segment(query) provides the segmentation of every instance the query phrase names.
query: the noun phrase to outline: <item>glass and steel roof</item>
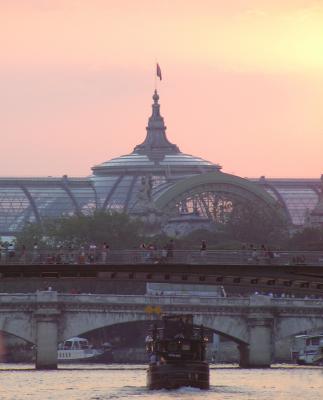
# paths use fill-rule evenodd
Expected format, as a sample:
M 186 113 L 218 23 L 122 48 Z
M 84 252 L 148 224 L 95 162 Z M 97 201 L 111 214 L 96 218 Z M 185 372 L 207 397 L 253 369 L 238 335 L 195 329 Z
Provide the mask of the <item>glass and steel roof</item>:
M 291 222 L 296 225 L 304 225 L 307 214 L 315 208 L 318 203 L 321 190 L 321 183 L 320 179 L 270 179 L 262 177 L 258 180 L 252 180 L 260 185 L 270 194 L 280 202 L 289 214 Z
M 214 168 L 215 167 L 218 169 L 221 167 L 217 166 L 216 166 L 212 163 L 201 158 L 186 154 L 180 153 L 179 153 L 175 155 L 166 155 L 162 161 L 160 161 L 160 165 L 180 166 L 182 167 L 187 165 L 187 166 L 191 165 L 192 166 L 208 167 L 210 166 Z
M 148 155 L 143 155 L 136 153 L 130 153 L 132 154 L 125 155 L 115 158 L 93 167 L 96 171 L 98 168 L 103 169 L 108 169 L 117 167 L 121 168 L 136 167 L 152 167 L 152 168 L 156 166 L 156 162 L 148 157 Z M 219 170 L 219 167 L 210 162 L 198 157 L 186 154 L 180 152 L 173 155 L 165 155 L 163 159 L 157 162 L 157 165 L 164 166 L 179 166 L 183 167 L 188 166 L 215 167 Z
M 177 145 L 171 143 L 166 136 L 166 127 L 160 112 L 159 97 L 156 91 L 153 96 L 152 113 L 148 121 L 147 132 L 145 140 L 134 148 L 133 152 L 104 162 L 92 168 L 93 174 L 86 178 L 50 177 L 12 178 L 8 177 L 0 178 L 0 236 L 9 235 L 21 230 L 26 222 L 42 221 L 45 217 L 56 217 L 75 214 L 89 214 L 99 209 L 136 213 L 136 209 L 142 190 L 142 181 L 144 177 L 149 177 L 152 189 L 152 200 L 156 200 L 181 180 L 206 173 L 220 171 L 221 166 L 196 156 L 182 153 Z M 299 225 L 303 224 L 307 213 L 315 208 L 318 202 L 322 182 L 318 179 L 269 179 L 263 178 L 250 180 L 264 189 L 285 208 L 293 224 Z
M 123 168 L 138 166 L 145 166 L 152 167 L 154 166 L 154 162 L 149 159 L 147 155 L 142 155 L 135 153 L 130 153 L 132 154 L 125 155 L 115 158 L 114 158 L 99 165 L 93 168 L 96 169 L 98 168 L 103 169 L 107 169 L 116 167 Z

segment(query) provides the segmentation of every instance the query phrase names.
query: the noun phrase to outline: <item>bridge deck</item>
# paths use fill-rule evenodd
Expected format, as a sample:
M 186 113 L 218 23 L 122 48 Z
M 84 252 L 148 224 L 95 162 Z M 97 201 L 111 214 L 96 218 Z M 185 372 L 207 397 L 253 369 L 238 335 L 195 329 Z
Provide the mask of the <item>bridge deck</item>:
M 110 282 L 126 281 L 137 282 L 191 283 L 239 287 L 245 287 L 256 290 L 272 290 L 291 291 L 299 293 L 323 296 L 323 266 L 315 265 L 280 265 L 213 264 L 179 264 L 175 263 L 161 264 L 146 263 L 142 264 L 114 264 L 32 264 L 28 265 L 18 264 L 0 265 L 0 280 L 2 287 L 6 286 L 6 282 L 36 279 L 51 282 L 71 280 L 71 285 L 77 280 L 90 280 Z
M 323 266 L 323 252 L 317 251 L 285 251 L 245 250 L 210 250 L 202 252 L 197 250 L 176 250 L 166 253 L 162 250 L 149 249 L 141 250 L 114 250 L 110 251 L 94 250 L 62 250 L 42 249 L 43 250 L 17 252 L 12 250 L 1 250 L 0 255 L 0 264 L 21 264 L 25 265 L 36 264 L 117 264 L 121 265 L 134 264 L 182 264 L 189 265 L 193 264 L 204 265 L 294 265 L 312 265 Z

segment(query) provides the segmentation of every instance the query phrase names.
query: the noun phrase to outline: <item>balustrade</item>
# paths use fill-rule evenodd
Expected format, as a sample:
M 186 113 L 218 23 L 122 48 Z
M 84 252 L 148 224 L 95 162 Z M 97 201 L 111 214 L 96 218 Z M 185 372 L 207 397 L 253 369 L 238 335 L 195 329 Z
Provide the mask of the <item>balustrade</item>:
M 50 265 L 51 264 L 100 264 L 107 265 L 114 264 L 118 265 L 155 264 L 179 264 L 192 265 L 196 264 L 203 265 L 274 265 L 302 265 L 323 266 L 323 252 L 315 251 L 310 252 L 282 251 L 277 251 L 269 253 L 261 250 L 254 252 L 247 250 L 209 250 L 203 253 L 197 250 L 174 250 L 171 256 L 165 257 L 162 250 L 112 250 L 104 254 L 98 250 L 94 252 L 85 252 L 81 249 L 69 250 L 45 249 L 40 249 L 36 251 L 26 251 L 22 252 L 2 249 L 0 252 L 0 264 L 6 265 L 15 264 L 29 265 L 38 264 Z

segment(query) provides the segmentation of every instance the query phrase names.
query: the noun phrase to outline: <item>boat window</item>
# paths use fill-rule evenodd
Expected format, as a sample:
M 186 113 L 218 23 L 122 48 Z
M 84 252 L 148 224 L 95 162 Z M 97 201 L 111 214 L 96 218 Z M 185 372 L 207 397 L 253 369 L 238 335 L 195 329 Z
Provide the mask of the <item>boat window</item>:
M 70 349 L 72 346 L 72 342 L 70 341 L 65 341 L 64 345 L 64 349 Z
M 81 341 L 83 342 L 79 342 L 80 348 L 83 349 L 88 349 L 89 347 L 87 341 Z
M 311 340 L 311 344 L 315 346 L 318 346 L 320 341 L 319 338 L 312 338 Z

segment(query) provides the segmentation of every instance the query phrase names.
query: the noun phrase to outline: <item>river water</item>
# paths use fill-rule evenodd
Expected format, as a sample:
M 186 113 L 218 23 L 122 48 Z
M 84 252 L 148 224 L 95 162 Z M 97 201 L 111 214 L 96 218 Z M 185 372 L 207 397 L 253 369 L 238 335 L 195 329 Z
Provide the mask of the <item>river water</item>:
M 60 366 L 57 371 L 35 371 L 32 365 L 10 364 L 0 364 L 0 400 L 97 400 L 140 399 L 167 400 L 171 399 L 184 400 L 208 399 L 219 400 L 323 400 L 323 367 L 305 367 L 281 365 L 276 365 L 270 369 L 241 369 L 233 365 L 211 365 L 211 388 L 207 391 L 190 388 L 185 388 L 169 391 L 165 390 L 149 391 L 145 388 L 146 375 L 145 366 L 141 365 L 89 365 Z

